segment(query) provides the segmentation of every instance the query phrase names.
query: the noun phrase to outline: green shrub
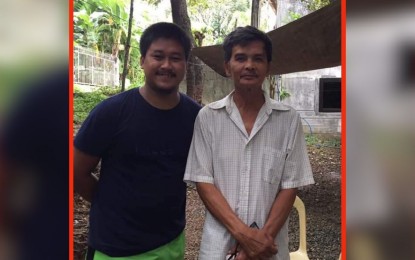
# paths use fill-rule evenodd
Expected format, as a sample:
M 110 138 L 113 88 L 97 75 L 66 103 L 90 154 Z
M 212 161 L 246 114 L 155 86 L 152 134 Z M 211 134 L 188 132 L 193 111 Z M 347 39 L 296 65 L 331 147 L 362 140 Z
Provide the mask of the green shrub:
M 105 95 L 99 91 L 91 92 L 81 92 L 74 89 L 74 115 L 73 122 L 76 124 L 81 124 L 86 118 L 90 112 L 98 103 L 102 101 L 108 97 L 109 96 Z
M 305 139 L 308 146 L 313 145 L 321 144 L 321 140 L 314 134 L 305 134 Z
M 106 96 L 112 96 L 120 93 L 121 91 L 121 87 L 116 86 L 118 87 L 102 86 L 104 87 L 98 87 L 100 88 L 96 91 Z
M 340 136 L 331 135 L 319 134 L 305 134 L 305 138 L 307 145 L 308 146 L 327 147 L 340 148 L 341 144 L 341 140 Z

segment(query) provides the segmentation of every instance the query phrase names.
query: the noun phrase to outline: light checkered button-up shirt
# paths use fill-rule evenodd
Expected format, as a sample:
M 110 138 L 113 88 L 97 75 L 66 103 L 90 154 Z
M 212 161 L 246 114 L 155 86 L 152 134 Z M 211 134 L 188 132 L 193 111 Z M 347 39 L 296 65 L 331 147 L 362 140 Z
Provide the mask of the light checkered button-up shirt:
M 282 189 L 294 188 L 314 183 L 311 167 L 309 161 L 300 116 L 294 109 L 269 98 L 265 94 L 265 102 L 258 114 L 250 135 L 248 135 L 238 109 L 233 100 L 233 92 L 223 99 L 205 106 L 199 113 L 196 119 L 193 138 L 188 158 L 184 180 L 189 183 L 201 182 L 214 184 L 220 191 L 238 217 L 249 226 L 255 220 L 260 228 L 265 224 L 269 212 L 278 192 Z M 202 238 L 199 260 L 223 260 L 235 241 L 223 225 L 207 212 Z M 289 259 L 287 221 L 278 234 L 275 241 L 279 251 L 273 259 Z

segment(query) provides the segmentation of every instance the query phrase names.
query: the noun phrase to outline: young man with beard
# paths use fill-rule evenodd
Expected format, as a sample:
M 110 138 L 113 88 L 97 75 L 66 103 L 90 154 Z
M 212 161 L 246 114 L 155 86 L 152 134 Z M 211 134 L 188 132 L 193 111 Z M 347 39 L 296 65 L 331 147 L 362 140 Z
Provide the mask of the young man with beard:
M 75 190 L 85 199 L 91 202 L 90 219 L 87 259 L 101 260 L 108 259 L 184 259 L 184 238 L 186 185 L 183 181 L 186 160 L 192 136 L 194 122 L 200 106 L 189 98 L 178 92 L 179 84 L 183 79 L 191 46 L 190 39 L 182 29 L 172 23 L 158 23 L 152 25 L 143 32 L 140 42 L 141 66 L 145 74 L 145 83 L 143 87 L 132 89 L 107 99 L 95 107 L 83 124 L 75 139 L 74 162 Z M 99 181 L 91 173 L 101 159 L 101 167 Z
M 289 259 L 288 243 L 287 220 L 296 196 L 297 188 L 314 182 L 308 157 L 299 114 L 292 108 L 269 98 L 262 90 L 262 84 L 269 71 L 272 54 L 272 43 L 268 36 L 254 27 L 249 26 L 238 28 L 227 36 L 223 44 L 225 55 L 225 72 L 234 82 L 234 91 L 222 100 L 210 104 L 202 108 L 196 119 L 194 134 L 190 150 L 184 180 L 195 184 L 199 194 L 208 210 L 203 231 L 199 260 L 246 259 Z

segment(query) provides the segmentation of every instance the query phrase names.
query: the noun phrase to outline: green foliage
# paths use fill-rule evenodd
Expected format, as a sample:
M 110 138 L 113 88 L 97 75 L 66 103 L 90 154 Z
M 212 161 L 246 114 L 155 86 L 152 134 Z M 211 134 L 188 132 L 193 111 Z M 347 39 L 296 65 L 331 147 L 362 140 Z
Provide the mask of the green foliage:
M 322 8 L 323 7 L 329 4 L 332 1 L 334 0 L 301 0 L 300 1 L 305 4 L 307 9 L 311 12 L 315 11 Z
M 283 24 L 287 24 L 296 20 L 302 17 L 303 15 L 299 13 L 293 11 L 289 11 L 287 16 L 283 19 Z
M 145 79 L 144 71 L 140 68 L 135 72 L 136 74 L 134 75 L 134 79 L 135 80 L 131 81 L 131 87 L 140 87 L 144 85 Z
M 103 87 L 98 87 L 100 88 L 96 91 L 98 94 L 102 94 L 106 96 L 107 97 L 115 95 L 121 92 L 120 89 L 121 88 L 109 86 L 101 86 Z
M 328 147 L 333 147 L 340 148 L 341 144 L 341 140 L 340 138 L 337 138 L 333 139 L 329 139 L 325 140 L 323 144 Z
M 285 88 L 281 88 L 279 92 L 279 100 L 281 101 L 285 99 L 286 98 L 290 97 L 291 95 Z
M 289 11 L 289 17 L 290 21 L 294 21 L 302 17 L 302 15 L 298 13 L 291 11 Z
M 124 47 L 127 37 L 128 21 L 129 15 L 127 11 L 128 9 L 125 0 L 75 0 L 74 5 L 74 40 L 76 44 L 85 47 L 91 48 L 97 51 L 116 55 L 119 60 L 120 71 L 123 71 L 123 67 L 125 56 Z M 133 25 L 132 32 L 129 65 L 129 71 L 127 76 L 131 82 L 140 81 L 140 76 L 139 59 L 140 55 L 139 50 L 139 41 L 142 31 L 140 27 Z
M 325 135 L 321 134 L 305 134 L 305 139 L 308 147 L 309 146 L 325 147 L 340 148 L 341 144 L 341 140 L 339 136 L 330 136 L 330 138 L 327 138 Z
M 153 5 L 158 6 L 160 4 L 161 0 L 147 0 L 148 3 Z
M 314 134 L 305 134 L 305 139 L 308 146 L 317 145 L 321 145 L 321 140 Z
M 133 85 L 137 86 L 141 86 L 144 82 L 144 73 L 140 65 L 140 61 L 141 53 L 140 55 L 139 45 L 138 41 L 132 41 L 132 44 L 130 49 L 129 68 L 127 77 Z M 120 67 L 123 67 L 123 63 L 121 64 L 122 66 Z M 141 32 L 140 30 L 140 34 L 141 36 Z M 135 34 L 138 35 L 138 33 Z M 121 52 L 124 53 L 124 51 Z
M 329 4 L 332 0 L 300 0 L 302 6 L 304 6 L 307 11 L 304 13 L 298 13 L 299 9 L 293 8 L 295 9 L 290 9 L 287 16 L 282 20 L 283 24 L 287 24 L 296 20 L 304 16 L 305 14 L 313 12 Z
M 235 1 L 229 0 L 221 0 L 213 1 L 201 0 L 203 1 L 190 0 L 188 3 L 188 8 L 190 15 L 192 18 L 192 26 L 196 29 L 204 33 L 206 37 L 204 45 L 222 43 L 225 36 L 237 26 L 240 26 L 249 24 L 249 18 L 244 13 L 249 10 L 249 0 L 239 0 Z
M 98 103 L 102 101 L 108 97 L 100 91 L 88 92 L 83 92 L 79 91 L 75 86 L 74 93 L 74 118 L 73 120 L 75 124 L 81 124 L 86 118 L 90 112 Z

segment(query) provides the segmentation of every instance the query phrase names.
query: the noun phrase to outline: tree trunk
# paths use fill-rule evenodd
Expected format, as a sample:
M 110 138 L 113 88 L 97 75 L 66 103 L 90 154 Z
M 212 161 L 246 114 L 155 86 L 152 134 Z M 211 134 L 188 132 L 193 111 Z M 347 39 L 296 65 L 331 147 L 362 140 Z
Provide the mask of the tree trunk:
M 132 24 L 133 18 L 134 4 L 134 0 L 131 0 L 130 5 L 130 11 L 129 18 L 128 31 L 127 38 L 125 46 L 125 52 L 124 65 L 122 77 L 122 85 L 121 90 L 122 92 L 125 91 L 125 81 L 128 71 L 128 67 L 129 55 L 131 38 Z
M 112 57 L 116 64 L 118 61 L 118 55 L 120 43 L 121 40 L 122 30 L 117 30 L 115 33 L 114 38 L 114 42 L 112 48 Z
M 281 75 L 277 74 L 273 76 L 275 84 L 273 87 L 273 93 L 274 93 L 272 97 L 270 98 L 275 99 L 275 92 L 277 95 L 276 101 L 281 101 L 280 99 L 281 79 Z M 278 11 L 279 6 L 278 5 L 278 1 L 274 1 L 275 13 L 277 16 L 279 9 Z M 278 27 L 278 25 L 276 21 L 273 29 L 277 29 Z M 270 88 L 270 92 L 271 94 L 271 90 Z M 276 88 L 276 92 L 275 90 Z
M 252 0 L 251 17 L 251 26 L 258 28 L 259 28 L 259 17 L 260 11 L 259 13 L 260 4 L 260 0 Z
M 191 97 L 197 102 L 201 105 L 202 99 L 203 87 L 202 62 L 196 57 L 190 54 L 188 62 L 186 77 L 187 87 L 187 95 Z M 170 0 L 171 4 L 172 14 L 173 18 L 173 22 L 182 28 L 189 36 L 192 42 L 192 47 L 195 47 L 195 41 L 193 36 L 191 32 L 191 23 L 187 11 L 187 5 L 185 0 Z

